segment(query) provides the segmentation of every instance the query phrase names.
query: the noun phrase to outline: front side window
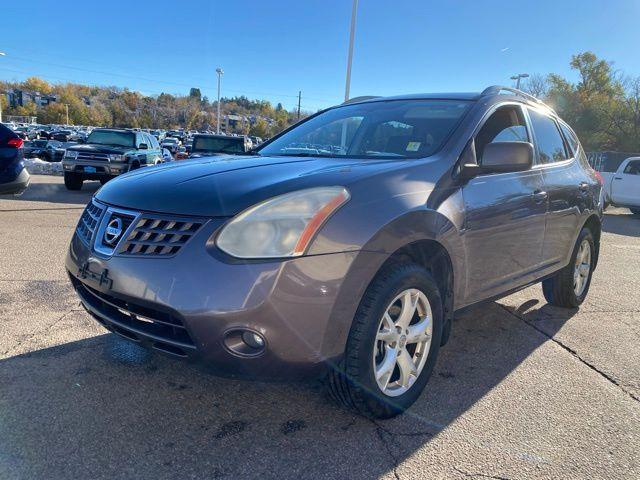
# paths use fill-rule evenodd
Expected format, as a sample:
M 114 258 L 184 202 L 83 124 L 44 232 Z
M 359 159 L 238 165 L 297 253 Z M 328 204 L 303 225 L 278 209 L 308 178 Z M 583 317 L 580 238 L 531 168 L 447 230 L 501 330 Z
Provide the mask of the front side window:
M 552 118 L 533 109 L 529 109 L 532 128 L 534 132 L 539 154 L 540 163 L 545 164 L 566 160 L 568 158 L 562 137 L 555 122 Z
M 529 138 L 523 113 L 521 107 L 514 105 L 508 105 L 499 108 L 489 117 L 475 137 L 476 158 L 479 164 L 482 164 L 482 158 L 485 148 L 489 143 L 502 142 L 528 142 Z
M 339 157 L 374 158 L 419 158 L 429 156 L 438 151 L 462 118 L 471 103 L 466 101 L 452 100 L 392 100 L 349 105 L 328 110 L 301 124 L 258 150 L 261 155 Z
M 623 172 L 624 174 L 635 175 L 640 175 L 640 160 L 633 160 L 635 161 L 630 161 L 625 168 Z
M 99 144 L 115 146 L 131 147 L 135 146 L 135 138 L 134 133 L 126 132 L 99 130 L 94 130 L 87 138 L 86 143 L 93 144 Z

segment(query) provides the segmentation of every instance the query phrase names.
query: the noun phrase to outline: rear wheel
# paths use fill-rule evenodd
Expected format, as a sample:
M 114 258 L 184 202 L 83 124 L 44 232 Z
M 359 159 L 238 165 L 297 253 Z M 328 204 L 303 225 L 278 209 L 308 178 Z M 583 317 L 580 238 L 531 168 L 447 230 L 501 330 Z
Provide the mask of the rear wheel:
M 64 183 L 67 189 L 75 191 L 81 189 L 83 184 L 83 179 L 81 175 L 77 173 L 71 172 L 64 172 Z
M 415 264 L 396 264 L 385 269 L 375 278 L 363 296 L 350 332 L 343 362 L 331 371 L 328 381 L 329 391 L 338 402 L 366 416 L 376 418 L 390 418 L 403 412 L 415 402 L 426 386 L 436 361 L 441 341 L 443 322 L 443 309 L 441 296 L 436 282 L 427 270 Z
M 542 285 L 545 298 L 551 305 L 567 308 L 576 308 L 584 301 L 589 289 L 596 257 L 596 251 L 592 233 L 589 229 L 583 228 L 575 245 L 570 263 L 553 277 L 543 281 Z

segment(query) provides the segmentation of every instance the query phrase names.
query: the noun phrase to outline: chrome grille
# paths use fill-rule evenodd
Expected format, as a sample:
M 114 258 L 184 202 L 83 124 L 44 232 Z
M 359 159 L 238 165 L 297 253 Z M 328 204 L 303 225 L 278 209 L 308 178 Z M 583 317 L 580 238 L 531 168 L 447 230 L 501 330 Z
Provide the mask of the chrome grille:
M 85 243 L 90 244 L 99 221 L 104 209 L 92 201 L 87 205 L 80 218 L 76 231 L 78 235 Z
M 77 160 L 97 161 L 109 161 L 109 154 L 95 153 L 83 152 L 79 152 L 77 158 Z
M 136 224 L 134 228 L 124 241 L 118 253 L 122 255 L 142 255 L 146 256 L 153 255 L 166 256 L 176 254 L 199 229 L 204 222 L 188 219 L 166 219 L 142 215 Z

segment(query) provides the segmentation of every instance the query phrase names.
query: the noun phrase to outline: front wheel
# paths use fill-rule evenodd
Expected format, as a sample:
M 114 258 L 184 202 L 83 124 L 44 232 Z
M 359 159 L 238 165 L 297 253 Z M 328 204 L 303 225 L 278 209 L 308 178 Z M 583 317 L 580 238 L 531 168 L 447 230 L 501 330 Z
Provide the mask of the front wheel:
M 64 184 L 68 190 L 76 191 L 81 189 L 83 184 L 83 179 L 81 175 L 77 173 L 71 172 L 64 172 Z
M 424 390 L 436 362 L 441 340 L 443 324 L 443 307 L 440 292 L 434 279 L 428 271 L 416 264 L 395 264 L 382 271 L 368 287 L 359 305 L 348 339 L 343 361 L 330 372 L 328 382 L 329 391 L 338 402 L 366 416 L 376 418 L 390 418 L 403 412 L 413 404 Z
M 553 305 L 566 308 L 575 308 L 582 304 L 588 292 L 596 259 L 596 251 L 593 236 L 589 229 L 583 228 L 579 235 L 569 264 L 552 277 L 542 282 L 543 293 L 547 302 Z

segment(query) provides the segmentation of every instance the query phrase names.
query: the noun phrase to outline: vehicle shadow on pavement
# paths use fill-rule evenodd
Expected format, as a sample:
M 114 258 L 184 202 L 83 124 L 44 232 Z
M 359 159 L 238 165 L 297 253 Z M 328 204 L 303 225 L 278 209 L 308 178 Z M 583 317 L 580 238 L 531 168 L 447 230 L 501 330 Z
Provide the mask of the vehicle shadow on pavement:
M 81 191 L 68 191 L 63 183 L 53 183 L 37 181 L 32 181 L 27 189 L 23 194 L 18 196 L 12 195 L 0 195 L 0 200 L 12 200 L 18 202 L 30 201 L 37 202 L 86 205 L 89 201 L 91 197 L 101 186 L 99 182 L 89 181 L 85 182 Z
M 441 355 L 428 388 L 409 412 L 392 420 L 373 422 L 343 410 L 326 397 L 320 382 L 297 384 L 251 382 L 214 377 L 198 367 L 150 353 L 110 333 L 0 360 L 0 478 L 110 478 L 375 478 L 395 474 L 396 466 L 437 437 L 439 433 L 496 387 L 548 338 L 534 327 L 539 318 L 554 317 L 553 328 L 559 329 L 574 312 L 539 305 L 530 300 L 514 311 L 494 302 L 470 310 L 455 320 L 453 336 Z M 451 458 L 452 469 L 462 459 Z
M 634 215 L 630 213 L 628 214 L 617 214 L 605 213 L 603 223 L 603 231 L 609 233 L 620 235 L 636 237 L 640 237 L 640 216 Z

